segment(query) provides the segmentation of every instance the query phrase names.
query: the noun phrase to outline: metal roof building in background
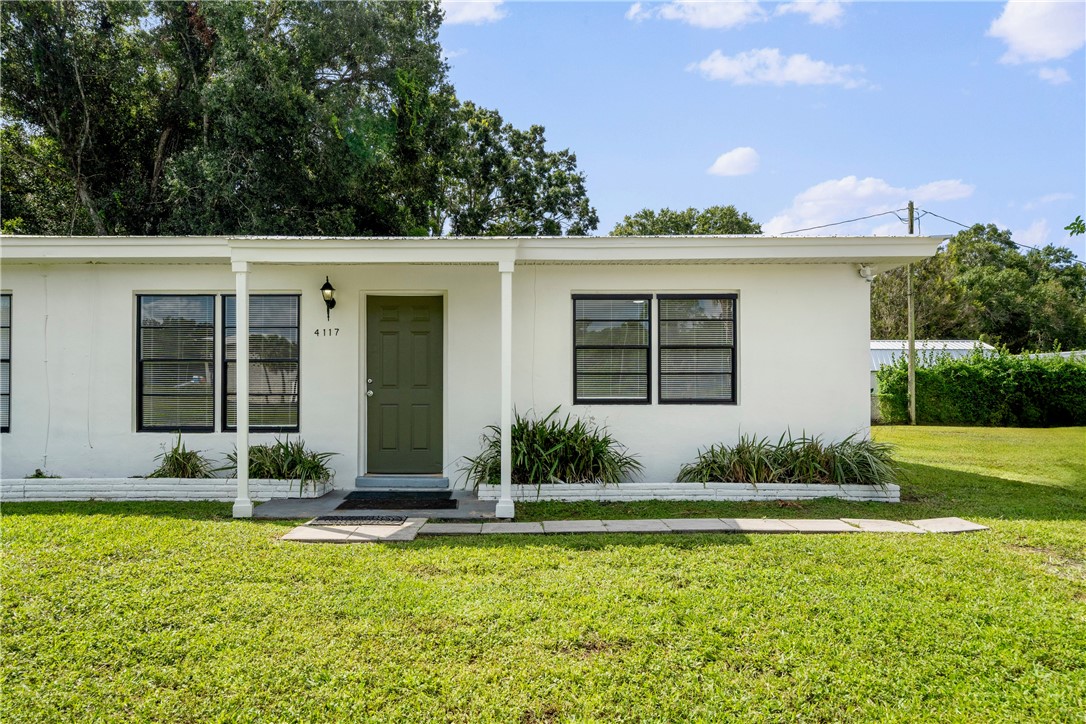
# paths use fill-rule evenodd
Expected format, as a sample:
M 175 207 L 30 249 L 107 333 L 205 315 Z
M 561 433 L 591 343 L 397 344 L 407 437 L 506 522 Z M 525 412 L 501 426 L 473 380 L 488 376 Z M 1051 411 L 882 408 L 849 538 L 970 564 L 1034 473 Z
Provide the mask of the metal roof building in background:
M 985 354 L 993 354 L 997 351 L 993 346 L 978 340 L 918 340 L 914 341 L 917 354 L 917 364 L 922 364 L 925 357 L 963 357 L 971 355 L 978 348 Z M 896 358 L 907 356 L 908 340 L 870 340 L 871 368 L 872 374 L 882 366 L 892 364 Z

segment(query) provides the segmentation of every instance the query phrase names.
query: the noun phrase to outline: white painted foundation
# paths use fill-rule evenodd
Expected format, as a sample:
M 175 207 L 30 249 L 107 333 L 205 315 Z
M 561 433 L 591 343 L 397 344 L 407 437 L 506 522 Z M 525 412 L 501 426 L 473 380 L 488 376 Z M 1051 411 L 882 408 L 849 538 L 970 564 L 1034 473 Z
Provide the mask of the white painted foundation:
M 127 478 L 31 478 L 0 480 L 0 500 L 6 502 L 100 500 L 105 501 L 191 501 L 204 500 L 226 502 L 235 501 L 238 482 L 234 479 L 216 478 L 209 479 Z M 299 493 L 299 480 L 286 480 L 250 479 L 249 484 L 249 497 L 254 501 L 290 498 L 318 498 L 334 488 L 330 483 L 308 484 L 304 492 Z
M 623 502 L 644 500 L 715 501 L 749 501 L 810 500 L 829 497 L 852 501 L 900 503 L 900 487 L 892 484 L 885 486 L 807 484 L 798 483 L 756 485 L 737 483 L 623 483 L 616 485 L 590 484 L 558 484 L 538 486 L 524 485 L 512 485 L 513 500 L 523 502 L 548 500 L 572 502 L 585 501 L 606 501 Z M 478 495 L 481 500 L 497 500 L 499 494 L 498 485 L 479 486 Z

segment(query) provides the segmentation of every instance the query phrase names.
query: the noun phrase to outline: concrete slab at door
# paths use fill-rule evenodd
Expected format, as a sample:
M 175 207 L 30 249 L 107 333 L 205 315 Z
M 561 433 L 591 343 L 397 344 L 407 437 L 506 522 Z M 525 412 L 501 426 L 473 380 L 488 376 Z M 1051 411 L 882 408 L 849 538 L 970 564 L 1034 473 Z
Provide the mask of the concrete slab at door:
M 438 473 L 442 470 L 443 299 L 439 297 L 371 296 L 367 298 L 367 328 L 366 367 L 364 387 L 367 397 L 367 468 L 369 473 L 404 474 Z

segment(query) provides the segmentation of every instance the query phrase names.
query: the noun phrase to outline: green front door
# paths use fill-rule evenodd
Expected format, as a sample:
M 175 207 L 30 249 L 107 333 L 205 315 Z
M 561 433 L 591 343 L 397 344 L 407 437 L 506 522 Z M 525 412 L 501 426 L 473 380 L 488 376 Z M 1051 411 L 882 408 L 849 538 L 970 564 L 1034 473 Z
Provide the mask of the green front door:
M 367 351 L 366 378 L 368 446 L 367 467 L 369 473 L 414 474 L 440 473 L 442 469 L 442 396 L 443 362 L 442 349 L 443 301 L 442 297 L 370 296 L 367 300 Z

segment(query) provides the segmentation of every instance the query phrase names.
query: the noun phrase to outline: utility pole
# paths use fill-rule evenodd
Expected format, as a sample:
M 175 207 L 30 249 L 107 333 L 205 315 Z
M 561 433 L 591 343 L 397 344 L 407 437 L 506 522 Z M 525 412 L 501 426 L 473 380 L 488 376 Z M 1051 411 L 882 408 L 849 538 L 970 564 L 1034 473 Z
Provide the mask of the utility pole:
M 915 376 L 915 339 L 913 282 L 912 266 L 910 262 L 907 266 L 907 298 L 908 352 L 908 399 L 909 419 L 910 425 L 916 425 L 916 399 Z M 914 233 L 914 202 L 908 201 L 908 233 L 911 237 Z

